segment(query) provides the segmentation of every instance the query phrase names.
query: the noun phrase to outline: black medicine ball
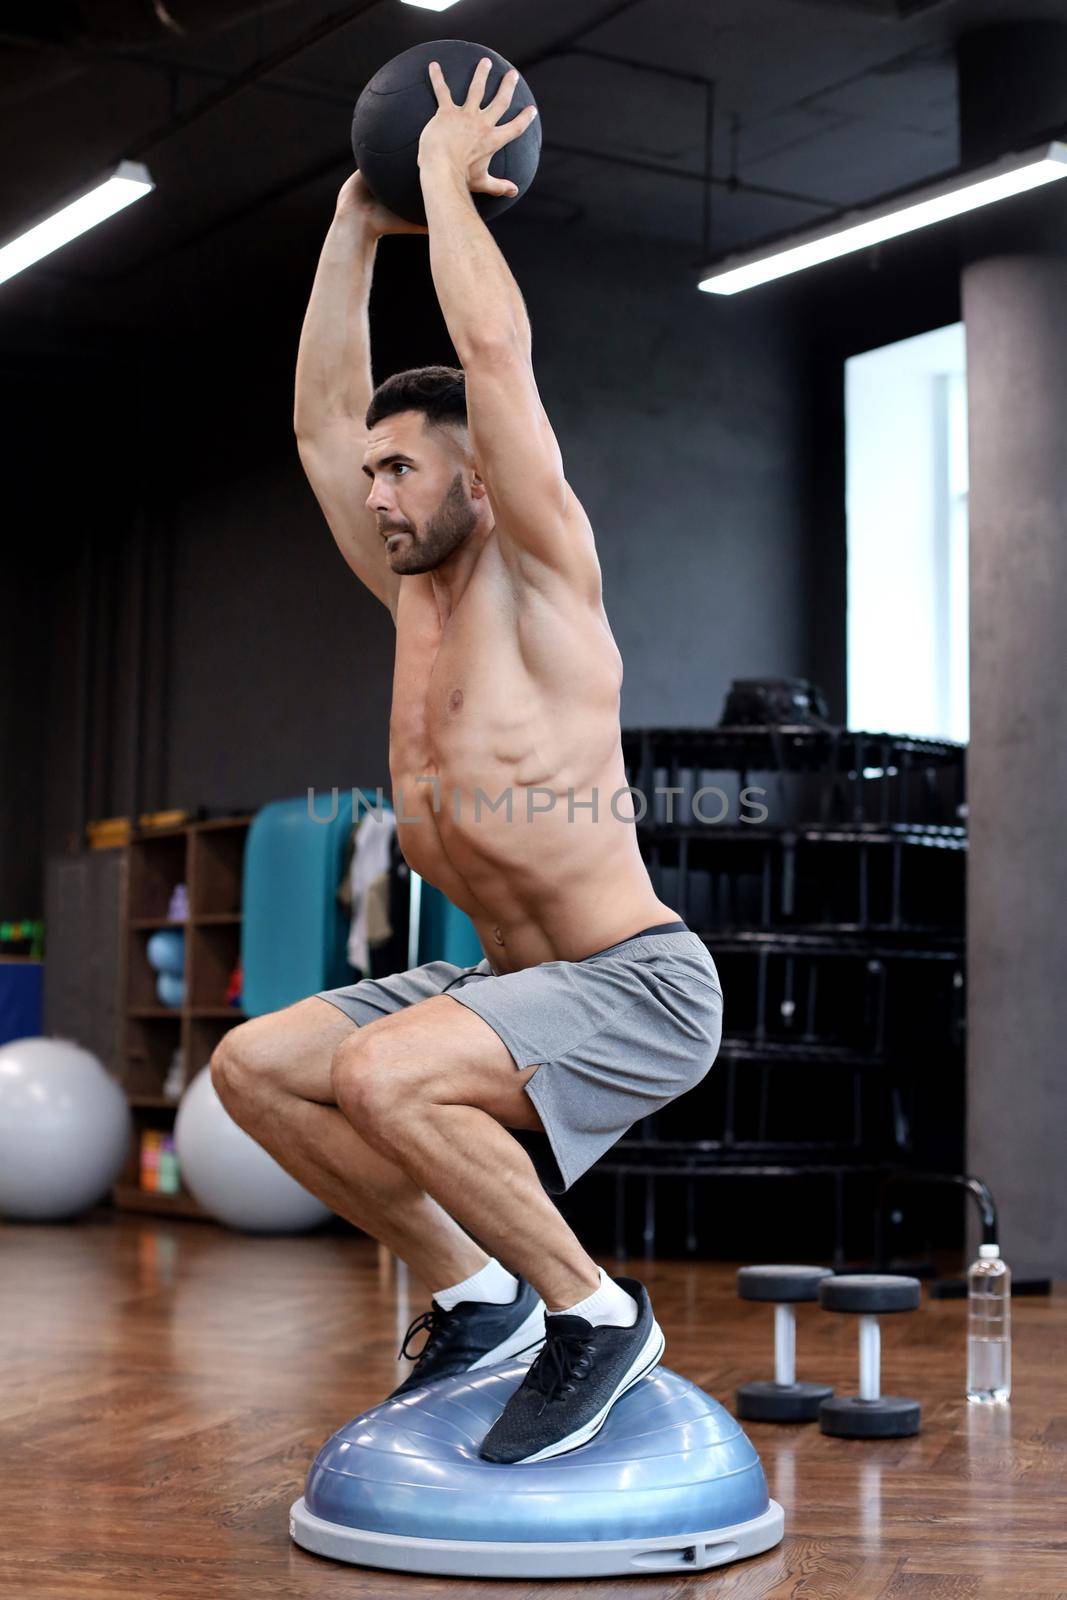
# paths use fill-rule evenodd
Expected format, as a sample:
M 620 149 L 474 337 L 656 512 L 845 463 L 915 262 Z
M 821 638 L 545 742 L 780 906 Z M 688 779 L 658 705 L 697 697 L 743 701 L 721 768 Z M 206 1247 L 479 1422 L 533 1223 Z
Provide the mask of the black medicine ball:
M 356 164 L 376 198 L 402 219 L 425 226 L 426 218 L 418 170 L 418 145 L 423 128 L 439 109 L 428 71 L 430 61 L 438 61 L 456 103 L 465 101 L 477 63 L 485 56 L 493 62 L 485 88 L 482 105 L 489 104 L 512 65 L 490 48 L 461 40 L 439 40 L 420 44 L 391 59 L 367 84 L 355 107 L 352 125 L 352 146 Z M 519 195 L 472 195 L 479 213 L 487 221 L 507 210 L 527 190 L 537 170 L 541 145 L 540 117 L 517 139 L 497 151 L 489 166 L 490 175 L 516 183 Z M 510 105 L 500 122 L 504 125 L 535 101 L 524 79 L 519 76 Z

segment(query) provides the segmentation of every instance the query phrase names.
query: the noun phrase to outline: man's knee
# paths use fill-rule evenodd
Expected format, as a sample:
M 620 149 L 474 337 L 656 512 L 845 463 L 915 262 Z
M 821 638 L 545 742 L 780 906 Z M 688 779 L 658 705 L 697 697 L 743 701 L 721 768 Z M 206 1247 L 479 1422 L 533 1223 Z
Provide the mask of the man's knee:
M 226 1033 L 210 1058 L 210 1070 L 212 1083 L 220 1099 L 228 1106 L 247 1099 L 269 1085 L 273 1074 L 273 1055 L 270 1048 L 267 1020 L 257 1018 L 244 1022 Z

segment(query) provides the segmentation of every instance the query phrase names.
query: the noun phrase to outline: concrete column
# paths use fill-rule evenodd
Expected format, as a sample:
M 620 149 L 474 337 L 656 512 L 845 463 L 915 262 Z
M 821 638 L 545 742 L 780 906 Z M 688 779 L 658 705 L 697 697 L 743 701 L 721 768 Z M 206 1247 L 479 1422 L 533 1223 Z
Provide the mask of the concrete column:
M 1002 1248 L 1016 1275 L 1067 1275 L 1067 182 L 975 215 L 964 228 L 963 304 L 967 343 L 970 426 L 970 549 L 971 739 L 968 763 L 970 846 L 968 886 L 968 1165 L 990 1184 L 1001 1211 Z M 966 162 L 1025 147 L 1059 119 L 1067 128 L 1067 28 L 1057 24 L 1015 24 L 974 34 L 959 45 L 962 152 Z

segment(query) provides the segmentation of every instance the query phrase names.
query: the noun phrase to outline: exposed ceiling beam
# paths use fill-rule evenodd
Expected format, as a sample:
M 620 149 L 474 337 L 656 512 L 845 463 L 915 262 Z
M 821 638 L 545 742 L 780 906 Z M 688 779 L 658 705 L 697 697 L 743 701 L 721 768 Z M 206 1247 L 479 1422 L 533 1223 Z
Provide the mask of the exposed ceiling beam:
M 546 139 L 541 150 L 587 159 L 596 162 L 609 163 L 680 181 L 701 185 L 707 182 L 705 174 L 675 167 L 666 164 Z M 821 198 L 730 177 L 716 177 L 710 180 L 715 187 L 734 192 L 750 193 L 829 212 L 836 211 L 840 203 Z

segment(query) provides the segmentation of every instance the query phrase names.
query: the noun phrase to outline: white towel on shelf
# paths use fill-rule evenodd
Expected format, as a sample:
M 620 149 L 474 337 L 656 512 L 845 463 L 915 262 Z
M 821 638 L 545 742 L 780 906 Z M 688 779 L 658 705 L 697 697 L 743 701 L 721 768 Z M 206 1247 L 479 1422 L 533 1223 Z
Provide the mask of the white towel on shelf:
M 357 827 L 349 877 L 352 913 L 347 949 L 347 958 L 350 965 L 366 975 L 370 968 L 370 955 L 367 931 L 367 895 L 369 887 L 376 879 L 389 870 L 391 846 L 396 827 L 395 813 L 390 810 L 377 815 L 368 810 Z

